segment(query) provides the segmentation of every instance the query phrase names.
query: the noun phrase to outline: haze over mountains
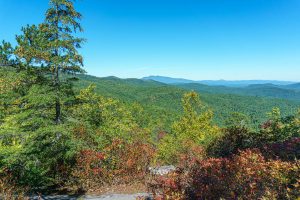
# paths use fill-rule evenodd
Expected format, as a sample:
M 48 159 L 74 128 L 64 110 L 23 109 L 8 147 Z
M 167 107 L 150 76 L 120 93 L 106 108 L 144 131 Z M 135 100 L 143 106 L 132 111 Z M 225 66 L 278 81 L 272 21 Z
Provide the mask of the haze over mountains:
M 265 84 L 284 85 L 297 84 L 296 82 L 288 81 L 268 80 L 237 80 L 233 81 L 225 80 L 192 80 L 181 78 L 175 78 L 163 76 L 146 76 L 148 77 L 144 77 L 141 79 L 148 80 L 152 80 L 168 84 L 176 84 L 195 83 L 199 83 L 209 85 L 226 86 L 237 87 L 248 86 L 254 84 Z M 295 87 L 299 87 L 300 83 L 298 83 L 299 85 Z
M 291 100 L 300 101 L 300 83 L 296 83 L 288 81 L 264 80 L 241 80 L 237 81 L 215 80 L 217 81 L 211 80 L 195 81 L 191 80 L 174 78 L 159 76 L 150 76 L 142 78 L 144 80 L 151 80 L 159 82 L 176 86 L 183 89 L 192 90 L 196 91 L 200 93 L 204 92 L 214 94 L 231 94 L 247 96 L 255 96 L 276 98 L 287 99 Z

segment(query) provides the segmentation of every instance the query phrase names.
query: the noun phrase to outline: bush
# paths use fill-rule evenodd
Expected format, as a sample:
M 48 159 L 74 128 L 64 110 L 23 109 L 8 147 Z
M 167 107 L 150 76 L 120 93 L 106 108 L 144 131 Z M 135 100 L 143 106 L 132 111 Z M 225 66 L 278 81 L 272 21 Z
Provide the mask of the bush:
M 266 145 L 262 148 L 264 155 L 270 158 L 275 158 L 273 159 L 279 158 L 282 160 L 290 161 L 294 161 L 296 159 L 300 160 L 300 137 L 296 137 L 298 138 L 293 138 L 285 141 L 272 144 Z
M 207 148 L 208 155 L 215 157 L 228 157 L 239 152 L 239 150 L 243 150 L 249 148 L 257 147 L 257 146 L 254 135 L 255 133 L 250 132 L 247 128 L 241 127 L 231 127 L 223 130 L 223 134 L 222 135 L 218 137 L 209 144 Z
M 259 150 L 250 150 L 248 149 L 239 153 L 231 158 L 212 158 L 201 160 L 195 160 L 189 164 L 191 166 L 177 170 L 176 174 L 163 181 L 158 182 L 161 186 L 162 196 L 171 199 L 257 199 L 294 199 L 300 196 L 300 162 L 284 162 L 280 160 L 266 160 Z
M 296 163 L 285 162 L 278 160 L 266 160 L 261 153 L 257 150 L 247 150 L 242 152 L 238 155 L 233 158 L 234 176 L 235 178 L 232 190 L 230 191 L 234 191 L 236 197 L 242 197 L 248 199 L 259 199 L 263 197 L 273 199 L 288 199 L 292 197 L 294 193 L 299 193 L 295 195 L 300 195 L 299 190 L 294 186 L 300 179 L 300 172 L 298 167 Z
M 223 129 L 223 134 L 213 140 L 207 147 L 208 155 L 215 157 L 227 157 L 232 155 L 238 153 L 239 150 L 243 150 L 249 148 L 258 148 L 262 150 L 267 157 L 271 157 L 276 158 L 276 156 L 286 160 L 287 159 L 292 160 L 299 157 L 300 153 L 299 141 L 300 133 L 300 125 L 299 116 L 291 116 L 283 118 L 280 117 L 280 113 L 278 109 L 274 109 L 270 115 L 270 119 L 261 125 L 261 129 L 259 131 L 255 132 L 250 131 L 243 126 L 230 126 L 229 128 Z
M 274 108 L 272 112 L 270 114 L 269 112 L 270 118 L 270 119 L 261 125 L 261 127 L 260 131 L 257 135 L 257 141 L 261 143 L 262 146 L 266 144 L 270 144 L 274 143 L 283 142 L 287 140 L 289 140 L 295 137 L 300 137 L 300 113 L 294 116 L 290 116 L 283 118 L 282 118 L 280 114 L 280 110 L 278 108 Z
M 104 184 L 120 184 L 134 182 L 139 181 L 143 181 L 146 176 L 148 167 L 153 157 L 154 153 L 154 149 L 151 144 L 143 143 L 138 141 L 131 143 L 126 143 L 121 140 L 114 140 L 112 144 L 108 146 L 101 152 L 90 149 L 85 150 L 81 151 L 77 158 L 77 163 L 75 168 L 73 174 L 81 188 L 86 190 L 101 186 Z
M 7 200 L 19 200 L 30 199 L 25 197 L 25 188 L 20 188 L 14 183 L 16 182 L 14 179 L 12 174 L 9 170 L 5 169 L 0 173 L 0 199 Z
M 20 154 L 19 158 L 12 167 L 21 174 L 16 174 L 19 179 L 19 183 L 39 190 L 48 187 L 59 187 L 65 183 L 69 178 L 72 166 L 74 165 L 76 152 L 77 152 L 77 144 L 73 137 L 69 132 L 67 127 L 63 126 L 49 126 L 48 128 L 42 129 L 36 132 L 28 139 L 24 145 L 24 150 Z

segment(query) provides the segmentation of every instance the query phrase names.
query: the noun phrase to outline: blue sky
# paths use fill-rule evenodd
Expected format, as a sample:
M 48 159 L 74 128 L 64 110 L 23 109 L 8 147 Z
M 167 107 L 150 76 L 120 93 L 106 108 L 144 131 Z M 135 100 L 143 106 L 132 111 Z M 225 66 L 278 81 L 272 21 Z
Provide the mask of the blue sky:
M 253 79 L 271 79 L 300 81 L 300 0 L 295 0 L 77 0 L 76 7 L 83 15 L 82 24 L 85 30 L 83 36 L 88 40 L 81 51 L 85 59 L 85 68 L 88 73 L 96 76 L 141 77 L 149 75 L 161 75 L 201 80 L 206 79 L 225 79 L 230 80 Z M 4 39 L 13 43 L 15 34 L 20 33 L 20 27 L 28 24 L 39 23 L 43 21 L 44 13 L 48 6 L 48 0 L 0 0 L 0 39 Z

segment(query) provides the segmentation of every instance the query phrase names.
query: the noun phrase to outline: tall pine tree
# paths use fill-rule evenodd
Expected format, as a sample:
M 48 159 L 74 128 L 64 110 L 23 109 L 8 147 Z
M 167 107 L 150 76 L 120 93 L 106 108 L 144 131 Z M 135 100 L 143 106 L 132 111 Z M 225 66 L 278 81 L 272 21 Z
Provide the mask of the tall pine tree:
M 74 9 L 74 5 L 72 0 L 50 0 L 50 7 L 46 13 L 46 18 L 44 26 L 41 28 L 50 33 L 49 42 L 49 50 L 51 54 L 48 64 L 49 70 L 52 76 L 52 84 L 56 91 L 55 110 L 56 111 L 55 118 L 56 123 L 60 123 L 61 119 L 61 102 L 60 97 L 61 89 L 60 72 L 69 73 L 79 73 L 83 72 L 82 65 L 83 67 L 83 60 L 82 56 L 78 53 L 77 49 L 81 47 L 81 45 L 84 40 L 81 38 L 74 37 L 72 33 L 76 33 L 77 31 L 82 32 L 83 30 L 79 22 L 81 18 L 81 14 Z
M 22 29 L 23 34 L 17 37 L 18 45 L 16 49 L 16 55 L 24 62 L 22 64 L 32 68 L 32 66 L 40 68 L 47 77 L 51 77 L 50 85 L 55 93 L 55 120 L 56 124 L 60 123 L 62 119 L 61 99 L 64 94 L 65 88 L 67 81 L 63 80 L 61 73 L 75 74 L 84 72 L 83 68 L 83 58 L 78 52 L 78 48 L 80 48 L 85 39 L 75 37 L 75 33 L 84 31 L 83 30 L 79 22 L 81 18 L 81 14 L 76 11 L 72 0 L 50 0 L 50 7 L 46 13 L 45 22 L 37 26 L 28 26 Z
M 14 176 L 18 179 L 20 184 L 36 187 L 54 185 L 58 183 L 64 182 L 59 174 L 66 172 L 60 169 L 68 163 L 73 161 L 73 156 L 77 145 L 74 141 L 70 130 L 71 125 L 67 122 L 63 116 L 67 116 L 67 110 L 63 106 L 68 106 L 69 98 L 73 92 L 68 76 L 62 74 L 70 73 L 74 74 L 83 72 L 83 57 L 77 52 L 84 40 L 75 36 L 76 33 L 82 31 L 79 21 L 81 16 L 74 8 L 73 0 L 50 0 L 50 7 L 47 11 L 44 23 L 38 25 L 26 26 L 22 28 L 22 34 L 16 37 L 17 45 L 14 51 L 13 58 L 19 62 L 13 70 L 21 76 L 17 89 L 25 87 L 24 92 L 18 95 L 18 100 L 13 111 L 0 117 L 0 134 L 4 135 L 6 139 L 4 145 L 3 152 L 0 147 L 0 167 L 1 165 L 1 157 L 6 158 L 2 165 L 8 166 L 15 172 Z M 3 44 L 0 53 L 5 61 L 9 60 L 10 51 L 9 45 Z

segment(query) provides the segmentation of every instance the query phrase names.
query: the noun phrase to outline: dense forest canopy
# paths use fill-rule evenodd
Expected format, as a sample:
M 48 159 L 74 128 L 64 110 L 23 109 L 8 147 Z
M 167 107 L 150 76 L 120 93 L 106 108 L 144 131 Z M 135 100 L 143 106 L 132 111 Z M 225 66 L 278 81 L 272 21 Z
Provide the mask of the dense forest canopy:
M 121 79 L 114 77 L 98 78 L 93 76 L 83 75 L 78 75 L 79 81 L 74 83 L 75 85 L 75 91 L 84 88 L 93 83 L 97 86 L 95 90 L 100 94 L 105 96 L 119 99 L 126 103 L 138 103 L 145 109 L 145 116 L 150 115 L 149 117 L 167 123 L 163 125 L 164 129 L 182 113 L 182 109 L 180 104 L 180 100 L 184 94 L 192 90 L 197 91 L 197 89 L 188 86 L 186 87 L 174 85 L 169 85 L 154 81 L 149 80 L 129 79 Z M 206 91 L 206 90 L 199 91 L 202 101 L 214 111 L 214 122 L 219 125 L 223 126 L 227 118 L 231 116 L 231 114 L 237 112 L 246 114 L 251 121 L 253 128 L 257 128 L 267 117 L 267 113 L 275 107 L 279 107 L 283 116 L 293 115 L 298 108 L 299 108 L 300 102 L 295 100 L 290 100 L 282 98 L 274 98 L 254 96 L 236 95 L 222 93 L 217 90 Z M 274 95 L 278 94 L 275 90 Z

